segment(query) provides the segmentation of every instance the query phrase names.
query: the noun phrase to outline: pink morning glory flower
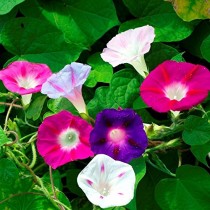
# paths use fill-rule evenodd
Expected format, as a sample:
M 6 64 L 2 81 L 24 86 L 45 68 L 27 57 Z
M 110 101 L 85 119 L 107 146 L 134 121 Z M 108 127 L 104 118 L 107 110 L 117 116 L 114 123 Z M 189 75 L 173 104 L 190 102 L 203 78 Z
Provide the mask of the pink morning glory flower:
M 84 159 L 94 155 L 90 148 L 89 139 L 89 135 L 93 127 L 80 117 L 72 115 L 70 112 L 64 110 L 54 115 L 48 117 L 44 119 L 43 123 L 39 127 L 38 131 L 37 144 L 37 148 L 40 155 L 44 158 L 45 162 L 49 165 L 54 169 L 67 163 L 75 160 Z
M 134 195 L 135 174 L 132 167 L 128 164 L 123 162 L 117 161 L 106 155 L 101 154 L 95 156 L 86 167 L 82 170 L 78 176 L 77 180 L 79 187 L 83 190 L 87 197 L 89 201 L 95 205 L 102 207 L 100 208 L 105 208 L 117 206 L 123 206 L 129 203 L 132 199 Z
M 187 110 L 200 103 L 206 98 L 210 89 L 210 73 L 208 69 L 201 65 L 195 65 L 190 63 L 184 62 L 178 62 L 170 60 L 164 62 L 155 68 L 146 78 L 141 85 L 140 90 L 140 94 L 144 102 L 158 112 L 167 112 L 171 110 L 176 111 Z
M 128 63 L 132 65 L 137 71 L 141 76 L 145 78 L 148 73 L 148 71 L 144 58 L 144 54 L 146 54 L 150 49 L 151 44 L 154 40 L 155 35 L 154 33 L 154 29 L 152 26 L 146 25 L 147 26 L 140 27 L 133 29 L 128 30 L 124 32 L 120 33 L 111 39 L 107 44 L 107 48 L 105 48 L 101 54 L 102 59 L 107 62 L 108 62 L 114 67 L 115 67 L 121 64 Z
M 115 160 L 119 160 L 123 162 L 128 162 L 135 158 L 140 157 L 144 152 L 148 144 L 147 136 L 143 128 L 143 124 L 141 119 L 133 110 L 129 109 L 121 110 L 109 109 L 105 109 L 97 115 L 94 128 L 90 135 L 90 142 L 92 151 L 96 154 L 105 154 L 115 159 Z
M 33 63 L 26 61 L 15 61 L 7 66 L 6 68 L 0 71 L 0 79 L 8 90 L 12 92 L 17 93 L 23 96 L 23 104 L 26 105 L 29 103 L 32 95 L 30 94 L 38 92 L 41 90 L 42 85 L 52 73 L 48 66 L 44 64 Z
M 82 86 L 86 80 L 90 72 L 91 67 L 89 65 L 85 65 L 81 63 L 74 62 L 69 65 L 67 65 L 59 72 L 55 74 L 54 74 L 50 77 L 48 79 L 43 85 L 41 91 L 43 94 L 47 94 L 49 98 L 55 99 L 60 97 L 64 97 L 68 99 L 75 107 L 78 111 L 80 113 L 86 113 L 86 105 L 83 98 L 82 93 Z

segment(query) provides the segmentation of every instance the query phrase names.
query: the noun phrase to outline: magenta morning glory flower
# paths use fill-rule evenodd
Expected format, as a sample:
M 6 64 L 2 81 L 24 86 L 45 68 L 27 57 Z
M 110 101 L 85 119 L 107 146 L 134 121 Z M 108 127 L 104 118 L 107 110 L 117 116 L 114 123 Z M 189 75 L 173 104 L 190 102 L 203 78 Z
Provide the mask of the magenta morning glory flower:
M 184 62 L 169 61 L 165 61 L 154 69 L 146 78 L 143 82 L 140 88 L 140 94 L 144 102 L 158 112 L 167 112 L 171 110 L 176 111 L 187 110 L 200 103 L 206 98 L 210 89 L 210 73 L 208 69 L 203 66 L 199 65 L 195 65 L 190 63 Z
M 55 74 L 48 78 L 48 80 L 43 84 L 41 92 L 48 95 L 48 97 L 55 99 L 60 97 L 64 97 L 68 99 L 75 107 L 78 111 L 80 113 L 86 113 L 86 105 L 83 98 L 82 93 L 82 86 L 86 80 L 90 72 L 91 67 L 88 65 L 81 64 L 81 63 L 74 62 L 69 65 L 67 65 L 59 72 Z
M 148 71 L 144 58 L 144 54 L 145 54 L 150 50 L 150 46 L 153 41 L 155 36 L 154 32 L 154 28 L 152 26 L 146 25 L 147 26 L 140 27 L 133 29 L 128 30 L 121 33 L 112 38 L 107 44 L 107 48 L 105 48 L 101 54 L 102 59 L 107 62 L 108 62 L 114 67 L 115 67 L 121 64 L 128 63 L 132 65 L 137 71 L 141 76 L 145 78 L 148 73 Z
M 129 203 L 132 199 L 134 195 L 135 174 L 132 167 L 128 164 L 120 161 L 117 161 L 106 155 L 101 154 L 95 156 L 86 167 L 82 170 L 78 176 L 77 180 L 79 187 L 83 190 L 87 197 L 89 201 L 96 205 L 102 207 L 100 208 L 105 208 L 117 206 L 123 206 Z
M 129 109 L 121 110 L 109 109 L 105 109 L 97 115 L 94 128 L 90 135 L 90 142 L 92 151 L 96 154 L 105 154 L 113 158 L 124 162 L 128 162 L 134 158 L 140 157 L 144 152 L 147 146 L 148 142 L 146 134 L 143 128 L 143 124 L 141 119 L 133 110 Z
M 93 127 L 80 117 L 72 115 L 69 111 L 62 111 L 57 114 L 48 117 L 44 119 L 43 123 L 39 127 L 38 131 L 37 144 L 37 148 L 40 155 L 44 158 L 45 162 L 49 165 L 54 169 L 67 163 L 71 161 L 87 158 L 94 155 L 90 148 L 89 139 L 89 135 Z
M 0 71 L 0 81 L 1 79 L 4 85 L 9 91 L 23 95 L 23 104 L 26 105 L 29 103 L 32 95 L 30 94 L 38 92 L 41 90 L 42 85 L 52 73 L 48 66 L 44 64 L 33 63 L 26 61 L 15 61 L 7 66 L 6 68 Z

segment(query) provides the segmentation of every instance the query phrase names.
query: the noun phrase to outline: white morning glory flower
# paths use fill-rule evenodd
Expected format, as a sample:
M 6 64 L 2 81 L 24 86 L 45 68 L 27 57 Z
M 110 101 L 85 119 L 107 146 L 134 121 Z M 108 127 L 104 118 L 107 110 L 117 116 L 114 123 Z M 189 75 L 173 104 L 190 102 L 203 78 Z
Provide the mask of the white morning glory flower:
M 99 154 L 94 157 L 90 162 L 80 173 L 77 178 L 77 182 L 79 186 L 85 193 L 89 201 L 95 205 L 102 207 L 100 208 L 105 208 L 117 206 L 123 206 L 129 203 L 132 199 L 134 195 L 135 174 L 133 168 L 129 164 L 119 161 L 117 161 L 108 156 L 103 154 Z
M 145 25 L 147 26 L 144 26 L 122 32 L 118 34 L 110 40 L 107 44 L 107 48 L 105 48 L 101 54 L 102 59 L 107 62 L 108 62 L 114 67 L 115 67 L 121 64 L 128 63 L 132 65 L 142 77 L 146 77 L 148 73 L 148 71 L 144 58 L 144 54 L 148 52 L 149 52 L 151 44 L 154 40 L 155 35 L 153 26 Z

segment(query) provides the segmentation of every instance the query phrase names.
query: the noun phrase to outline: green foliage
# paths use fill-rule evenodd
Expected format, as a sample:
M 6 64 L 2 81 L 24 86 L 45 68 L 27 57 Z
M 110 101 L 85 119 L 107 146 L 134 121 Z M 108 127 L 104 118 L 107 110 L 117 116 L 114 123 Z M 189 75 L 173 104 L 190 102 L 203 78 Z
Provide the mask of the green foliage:
M 0 147 L 9 142 L 10 141 L 4 131 L 1 127 L 0 125 Z
M 25 3 L 21 8 L 22 13 L 29 17 L 34 17 L 42 19 L 46 19 L 63 33 L 67 43 L 73 43 L 85 49 L 95 42 L 99 38 L 107 31 L 114 26 L 118 25 L 118 20 L 112 0 L 105 0 L 101 1 L 93 0 L 85 1 L 87 0 L 68 0 L 58 1 L 54 0 L 49 2 L 45 1 L 38 0 L 38 1 L 33 0 Z
M 0 3 L 0 15 L 3 15 L 8 13 L 17 5 L 25 1 L 26 0 L 14 0 L 10 1 L 6 0 L 1 0 Z
M 210 133 L 210 124 L 209 124 L 207 119 L 194 116 L 190 115 L 186 120 L 184 126 L 184 130 L 182 135 L 183 139 L 187 144 L 192 145 L 201 145 L 206 143 L 210 141 L 210 137 L 209 139 Z
M 158 113 L 144 103 L 140 96 L 139 88 L 144 78 L 128 63 L 114 67 L 102 59 L 100 55 L 108 42 L 119 33 L 132 28 L 147 25 L 153 26 L 155 30 L 155 41 L 151 45 L 151 49 L 145 55 L 145 61 L 149 72 L 153 71 L 158 65 L 167 60 L 184 61 L 209 67 L 210 57 L 209 47 L 210 43 L 209 1 L 196 0 L 175 0 L 171 1 L 157 0 L 66 0 L 7 0 L 0 0 L 0 43 L 1 57 L 0 64 L 2 69 L 12 62 L 18 60 L 26 60 L 32 62 L 47 64 L 55 74 L 66 65 L 74 61 L 90 65 L 91 71 L 82 89 L 82 94 L 87 105 L 87 109 L 90 117 L 83 115 L 94 127 L 94 122 L 98 113 L 105 109 L 131 108 L 142 118 L 149 140 L 147 149 L 142 157 L 134 159 L 129 163 L 133 168 L 136 174 L 135 193 L 134 198 L 124 207 L 111 207 L 104 210 L 206 210 L 210 209 L 210 183 L 209 179 L 210 149 L 210 126 L 208 117 L 210 113 L 210 97 L 190 110 L 181 111 L 177 118 L 172 118 L 170 113 Z M 52 171 L 53 183 L 49 173 L 49 168 L 40 155 L 37 149 L 38 128 L 45 117 L 55 114 L 63 110 L 67 110 L 78 117 L 78 112 L 69 100 L 65 98 L 51 99 L 40 93 L 33 93 L 32 101 L 26 109 L 22 108 L 20 95 L 8 91 L 0 80 L 0 210 L 55 210 L 59 209 L 86 210 L 103 210 L 99 207 L 92 204 L 77 184 L 77 176 L 90 160 L 78 160 L 62 166 Z M 123 39 L 120 47 L 125 47 Z M 63 208 L 56 203 L 64 204 Z
M 155 192 L 155 196 L 158 203 L 163 210 L 180 210 L 184 209 L 189 210 L 205 210 L 209 209 L 210 189 L 210 184 L 209 175 L 204 169 L 194 166 L 186 165 L 179 168 L 178 169 L 176 174 L 176 178 L 172 179 L 172 178 L 162 180 L 157 184 Z
M 193 154 L 199 161 L 207 166 L 208 166 L 207 160 L 207 156 L 210 150 L 210 141 L 207 142 L 207 143 L 200 145 L 195 145 L 191 146 L 191 151 Z
M 42 96 L 44 95 L 37 97 L 31 104 L 29 108 L 27 109 L 26 116 L 27 118 L 32 119 L 35 121 L 36 120 L 39 118 L 45 102 L 46 98 L 46 96 Z
M 57 29 L 43 20 L 33 18 L 25 17 L 21 17 L 7 22 L 2 30 L 1 38 L 2 40 L 2 45 L 12 54 L 16 55 L 14 60 L 22 59 L 34 62 L 46 63 L 52 70 L 57 71 L 61 69 L 66 63 L 70 63 L 78 58 L 82 50 L 73 44 L 66 43 L 64 40 L 63 34 Z M 16 31 L 15 36 L 13 35 L 13 31 Z M 39 28 L 39 30 L 36 29 Z
M 129 9 L 134 12 L 136 17 L 138 17 L 138 19 L 130 20 L 122 24 L 121 23 L 120 30 L 121 32 L 129 29 L 138 27 L 146 25 L 150 25 L 154 27 L 155 29 L 155 42 L 168 42 L 179 41 L 184 39 L 190 35 L 193 31 L 194 27 L 194 23 L 187 23 L 181 20 L 176 14 L 173 10 L 172 6 L 167 3 L 163 1 L 156 1 L 157 2 L 153 4 L 151 3 L 155 1 L 136 1 L 132 0 L 131 2 L 125 1 L 129 5 Z M 146 7 L 146 11 L 142 10 L 140 10 L 144 12 L 143 17 L 142 16 L 137 10 L 136 4 L 137 5 L 142 8 Z M 149 14 L 146 13 L 148 12 Z
M 62 110 L 67 110 L 71 112 L 72 114 L 77 115 L 78 115 L 78 113 L 74 106 L 71 103 L 68 99 L 61 97 L 57 99 L 52 99 L 48 100 L 47 106 L 51 112 L 52 111 L 55 114 Z
M 99 53 L 96 53 L 89 57 L 87 62 L 92 68 L 91 72 L 90 73 L 86 82 L 85 83 L 86 86 L 91 87 L 95 87 L 97 83 L 97 82 L 110 83 L 113 73 L 113 69 L 111 65 L 103 61 Z

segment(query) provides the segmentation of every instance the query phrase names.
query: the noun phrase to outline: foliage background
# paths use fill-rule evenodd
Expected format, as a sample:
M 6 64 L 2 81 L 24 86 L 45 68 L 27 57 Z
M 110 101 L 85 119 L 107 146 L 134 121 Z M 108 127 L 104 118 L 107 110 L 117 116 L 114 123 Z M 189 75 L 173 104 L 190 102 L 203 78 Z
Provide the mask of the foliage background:
M 210 68 L 210 28 L 209 15 L 210 5 L 209 1 L 195 0 L 175 0 L 171 2 L 160 0 L 87 0 L 50 0 L 16 0 L 10 1 L 0 0 L 0 64 L 2 69 L 9 63 L 16 60 L 24 60 L 47 64 L 55 73 L 74 60 L 91 65 L 92 69 L 83 89 L 83 93 L 91 117 L 95 118 L 98 112 L 106 108 L 133 108 L 142 118 L 145 123 L 171 126 L 170 114 L 160 114 L 147 107 L 139 97 L 139 86 L 143 80 L 130 65 L 120 65 L 114 69 L 100 58 L 100 54 L 108 41 L 119 32 L 148 24 L 155 28 L 156 38 L 145 58 L 150 71 L 162 62 L 170 59 L 200 64 Z M 156 133 L 150 140 L 159 140 L 166 142 L 174 138 L 181 137 L 185 143 L 181 149 L 158 150 L 158 152 L 149 152 L 145 158 L 137 159 L 131 163 L 137 175 L 136 197 L 127 207 L 117 207 L 112 209 L 153 210 L 206 210 L 210 208 L 210 188 L 209 169 L 207 155 L 210 150 L 210 127 L 208 118 L 210 109 L 209 96 L 199 107 L 183 113 L 181 125 L 171 132 Z M 23 142 L 6 148 L 4 144 L 12 139 L 11 135 L 6 134 L 3 130 L 6 115 L 8 108 L 2 103 L 12 101 L 14 96 L 8 94 L 5 88 L 0 83 L 0 122 L 1 126 L 0 133 L 0 209 L 23 210 L 57 209 L 56 205 L 52 203 L 47 195 L 43 196 L 43 184 L 50 194 L 52 193 L 48 168 L 43 162 L 42 158 L 38 157 L 32 173 L 27 166 L 27 157 L 31 161 L 34 144 L 28 143 L 24 137 L 37 131 L 37 128 L 45 117 L 64 109 L 68 110 L 77 115 L 76 111 L 70 102 L 65 99 L 48 99 L 39 93 L 34 95 L 32 102 L 26 112 L 13 107 L 8 124 L 9 131 L 15 131 Z M 78 187 L 76 183 L 76 177 L 81 170 L 90 160 L 74 162 L 61 167 L 53 173 L 54 180 L 58 199 L 69 208 L 75 210 L 80 209 L 84 210 L 95 209 Z M 18 156 L 18 150 L 26 156 Z M 175 178 L 170 174 L 176 174 Z

